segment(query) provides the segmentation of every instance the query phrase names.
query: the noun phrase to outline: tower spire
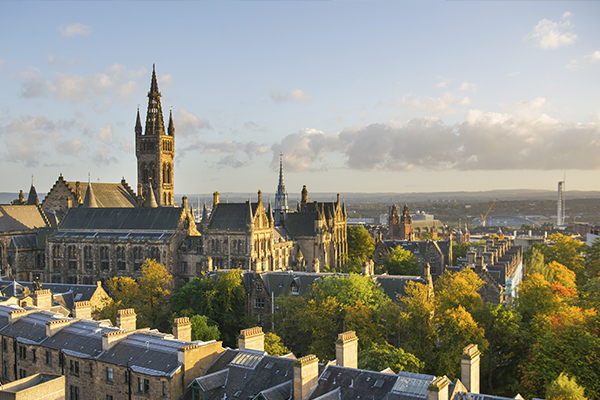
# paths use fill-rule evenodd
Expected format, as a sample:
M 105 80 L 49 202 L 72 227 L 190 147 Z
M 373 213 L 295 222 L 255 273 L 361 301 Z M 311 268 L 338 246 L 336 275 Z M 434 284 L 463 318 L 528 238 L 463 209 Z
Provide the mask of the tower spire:
M 143 130 L 142 127 L 141 122 L 139 109 L 139 105 L 138 104 L 137 111 L 137 116 L 135 130 L 136 135 L 142 135 Z
M 162 109 L 160 100 L 161 96 L 158 87 L 154 63 L 150 90 L 147 95 L 148 99 L 148 107 L 145 131 L 145 135 L 165 135 L 165 130 Z
M 285 216 L 289 210 L 288 205 L 288 197 L 286 189 L 285 190 L 283 171 L 283 155 L 284 154 L 280 153 L 280 157 L 279 179 L 276 196 L 275 197 L 275 206 L 273 210 L 274 214 L 274 222 L 275 226 L 282 226 L 285 219 Z
M 167 131 L 169 136 L 174 136 L 175 130 L 173 120 L 172 111 L 172 107 L 170 107 L 170 113 L 169 120 L 168 131 Z

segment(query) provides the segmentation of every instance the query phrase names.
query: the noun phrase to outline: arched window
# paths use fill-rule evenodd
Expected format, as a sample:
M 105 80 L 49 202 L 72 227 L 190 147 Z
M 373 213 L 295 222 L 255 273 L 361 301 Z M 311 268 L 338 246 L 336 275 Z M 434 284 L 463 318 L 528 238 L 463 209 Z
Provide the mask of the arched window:
M 117 269 L 122 271 L 126 269 L 126 256 L 125 247 L 121 246 L 120 246 L 116 248 L 117 264 Z
M 100 264 L 101 270 L 106 271 L 110 270 L 110 260 L 109 255 L 110 251 L 108 246 L 104 246 L 100 247 Z
M 133 248 L 133 252 L 134 270 L 136 271 L 140 270 L 141 266 L 144 262 L 144 257 L 143 248 L 138 246 L 137 246 Z
M 93 269 L 93 263 L 92 246 L 88 245 L 84 246 L 84 267 L 89 270 Z

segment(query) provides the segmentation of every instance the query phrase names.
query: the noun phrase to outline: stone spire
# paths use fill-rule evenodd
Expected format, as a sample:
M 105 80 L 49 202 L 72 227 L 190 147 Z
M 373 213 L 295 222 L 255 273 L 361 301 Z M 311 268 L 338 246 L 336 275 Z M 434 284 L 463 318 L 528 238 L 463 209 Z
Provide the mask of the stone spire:
M 280 153 L 279 181 L 275 198 L 274 215 L 274 222 L 275 226 L 280 226 L 284 224 L 285 216 L 289 212 L 288 204 L 288 195 L 284 185 L 283 166 L 283 155 L 284 154 Z
M 98 206 L 92 189 L 91 182 L 92 181 L 88 180 L 88 184 L 86 194 L 83 202 L 82 207 L 87 208 L 97 208 Z
M 145 135 L 164 135 L 165 130 L 162 109 L 160 100 L 161 96 L 158 87 L 154 63 L 150 90 L 147 95 L 149 100 L 148 105 L 147 116 L 145 130 Z
M 169 136 L 174 136 L 175 130 L 173 121 L 172 108 L 170 108 L 170 113 L 169 120 L 168 131 L 167 131 Z
M 139 111 L 139 107 L 138 105 L 137 112 L 137 116 L 135 130 L 136 135 L 142 135 L 143 131 L 143 129 L 141 123 L 140 115 Z
M 28 205 L 39 205 L 39 201 L 38 197 L 33 181 L 33 176 L 32 178 L 32 182 L 28 197 L 27 204 Z
M 144 201 L 143 207 L 148 208 L 157 208 L 158 206 L 154 195 L 154 191 L 152 187 L 152 184 L 150 183 L 147 191 L 147 195 Z

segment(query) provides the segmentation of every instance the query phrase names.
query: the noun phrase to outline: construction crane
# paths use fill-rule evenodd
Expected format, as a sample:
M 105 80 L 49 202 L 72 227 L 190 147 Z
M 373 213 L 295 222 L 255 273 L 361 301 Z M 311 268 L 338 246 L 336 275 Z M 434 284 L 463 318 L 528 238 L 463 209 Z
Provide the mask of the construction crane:
M 488 216 L 494 205 L 497 200 L 498 199 L 495 199 L 485 215 L 486 216 L 481 215 L 482 222 L 482 226 L 485 227 L 486 221 L 487 216 Z

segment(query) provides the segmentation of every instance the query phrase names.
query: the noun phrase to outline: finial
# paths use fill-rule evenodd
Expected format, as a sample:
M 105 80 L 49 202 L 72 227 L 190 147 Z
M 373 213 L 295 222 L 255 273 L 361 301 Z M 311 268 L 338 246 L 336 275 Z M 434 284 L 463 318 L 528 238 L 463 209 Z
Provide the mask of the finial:
M 92 182 L 91 181 L 91 175 L 89 171 L 88 173 L 88 183 Z
M 34 183 L 34 176 L 32 173 L 31 177 L 32 181 L 32 186 Z

